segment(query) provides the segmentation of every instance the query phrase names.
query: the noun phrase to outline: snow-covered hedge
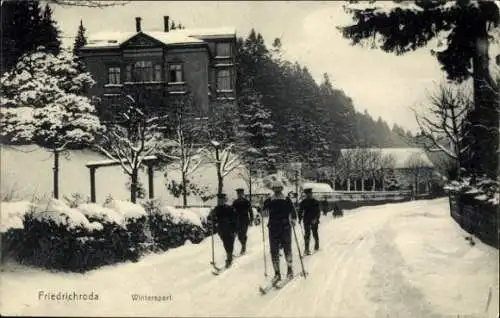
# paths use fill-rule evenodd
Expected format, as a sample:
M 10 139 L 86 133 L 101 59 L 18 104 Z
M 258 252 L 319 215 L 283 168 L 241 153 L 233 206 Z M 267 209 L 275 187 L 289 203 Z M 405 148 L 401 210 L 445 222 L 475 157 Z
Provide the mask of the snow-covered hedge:
M 32 206 L 31 202 L 25 201 L 19 201 L 17 202 L 1 202 L 0 207 L 0 232 L 5 233 L 11 229 L 23 229 L 23 221 L 25 214 L 31 210 Z
M 25 201 L 20 201 L 16 202 L 1 202 L 0 207 L 0 227 L 1 257 L 2 261 L 9 260 L 21 260 L 22 258 L 23 249 L 25 242 L 25 235 L 23 221 L 26 214 L 30 212 L 32 208 L 32 203 Z
M 109 200 L 103 205 L 92 203 L 81 203 L 70 206 L 63 201 L 51 199 L 43 202 L 1 202 L 1 219 L 2 259 L 14 259 L 21 262 L 41 267 L 73 271 L 85 271 L 104 265 L 128 260 L 137 261 L 146 242 L 147 238 L 145 233 L 149 231 L 161 250 L 165 250 L 182 245 L 187 242 L 200 243 L 206 235 L 206 217 L 211 209 L 207 208 L 181 209 L 153 201 L 147 202 L 143 206 L 124 201 Z
M 153 238 L 161 249 L 165 250 L 183 245 L 188 241 L 196 244 L 202 241 L 206 234 L 204 230 L 203 218 L 199 214 L 201 211 L 194 212 L 189 209 L 183 209 L 161 204 L 155 201 L 151 201 L 146 204 L 149 213 L 150 227 Z
M 107 208 L 95 203 L 88 203 L 82 204 L 76 208 L 83 213 L 89 220 L 97 221 L 103 223 L 114 224 L 125 227 L 125 219 L 123 215 L 109 208 Z
M 84 271 L 104 265 L 127 260 L 137 260 L 139 256 L 137 247 L 139 243 L 128 229 L 138 219 L 133 217 L 126 223 L 123 215 L 113 210 L 105 208 L 96 204 L 82 204 L 76 208 L 72 208 L 61 201 L 52 199 L 44 202 L 1 202 L 2 246 L 2 260 L 11 259 L 24 263 L 41 267 L 74 271 Z M 142 210 L 145 215 L 144 209 L 139 206 L 135 210 Z M 130 209 L 123 214 L 130 215 Z
M 500 181 L 491 179 L 492 178 L 481 177 L 477 178 L 474 183 L 471 177 L 465 177 L 464 179 L 451 181 L 449 184 L 445 185 L 444 189 L 452 193 L 461 193 L 471 195 L 479 202 L 490 205 L 495 207 L 499 207 L 500 197 L 499 193 L 500 189 Z
M 62 228 L 69 232 L 91 232 L 103 230 L 102 224 L 98 222 L 90 222 L 80 210 L 71 208 L 61 201 L 53 199 L 47 202 L 35 203 L 29 215 L 32 219 L 41 223 L 46 223 L 53 224 L 57 227 Z
M 134 250 L 138 250 L 142 243 L 146 242 L 147 238 L 145 232 L 146 228 L 146 224 L 148 216 L 144 207 L 138 204 L 126 201 L 114 200 L 114 199 L 105 203 L 104 207 L 112 210 L 116 212 L 122 216 L 124 220 L 126 228 L 130 236 L 131 245 Z

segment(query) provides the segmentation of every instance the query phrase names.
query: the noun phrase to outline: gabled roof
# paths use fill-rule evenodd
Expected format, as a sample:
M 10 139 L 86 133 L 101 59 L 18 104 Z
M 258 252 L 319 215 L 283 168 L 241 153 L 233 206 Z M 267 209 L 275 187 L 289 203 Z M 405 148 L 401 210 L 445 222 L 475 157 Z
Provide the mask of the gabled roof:
M 232 38 L 236 37 L 236 30 L 233 28 L 215 28 L 211 29 L 194 29 L 172 30 L 168 32 L 154 31 L 128 32 L 102 32 L 91 35 L 88 39 L 88 44 L 83 47 L 83 49 L 116 48 L 118 48 L 138 34 L 143 34 L 159 41 L 166 45 L 174 45 L 204 43 L 203 39 L 218 38 Z
M 389 155 L 393 157 L 395 161 L 395 168 L 400 169 L 409 167 L 409 162 L 411 157 L 417 156 L 421 159 L 424 166 L 430 168 L 434 167 L 434 165 L 428 156 L 424 149 L 420 148 L 353 148 L 351 149 L 341 149 L 341 154 L 344 155 L 350 151 L 357 149 L 365 149 L 371 151 L 380 151 L 384 155 Z

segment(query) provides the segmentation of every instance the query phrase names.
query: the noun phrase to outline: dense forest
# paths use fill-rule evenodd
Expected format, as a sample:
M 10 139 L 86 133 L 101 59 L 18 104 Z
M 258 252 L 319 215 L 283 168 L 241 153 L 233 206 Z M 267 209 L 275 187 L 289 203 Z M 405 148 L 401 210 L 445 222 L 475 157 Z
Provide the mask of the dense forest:
M 354 147 L 407 147 L 413 140 L 412 133 L 395 124 L 391 129 L 382 118 L 374 119 L 366 112 L 357 112 L 352 101 L 341 89 L 333 87 L 328 74 L 324 74 L 322 82 L 318 84 L 305 66 L 282 59 L 282 44 L 280 39 L 275 39 L 270 48 L 265 43 L 262 35 L 253 29 L 246 38 L 239 38 L 237 42 L 237 93 L 239 100 L 238 105 L 243 121 L 254 120 L 245 126 L 249 132 L 249 143 L 252 149 L 260 150 L 265 147 L 263 154 L 273 149 L 274 157 L 279 159 L 276 163 L 296 160 L 322 165 L 329 164 L 335 159 L 338 149 Z M 260 116 L 254 115 L 258 108 Z

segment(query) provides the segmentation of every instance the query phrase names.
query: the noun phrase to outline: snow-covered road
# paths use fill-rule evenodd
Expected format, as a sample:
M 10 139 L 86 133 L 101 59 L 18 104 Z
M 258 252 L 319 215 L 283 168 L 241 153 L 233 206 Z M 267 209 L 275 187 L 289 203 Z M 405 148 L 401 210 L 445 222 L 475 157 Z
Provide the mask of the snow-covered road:
M 106 267 L 83 275 L 52 273 L 12 266 L 4 268 L 1 278 L 0 308 L 2 314 L 17 315 L 101 316 L 206 316 L 365 317 L 433 317 L 467 315 L 482 317 L 497 317 L 499 309 L 499 278 L 498 251 L 479 242 L 473 247 L 464 240 L 465 233 L 450 219 L 447 199 L 438 199 L 360 208 L 346 213 L 343 218 L 333 220 L 330 216 L 322 219 L 320 226 L 321 251 L 303 260 L 310 276 L 292 281 L 285 289 L 261 297 L 256 288 L 265 280 L 260 226 L 249 230 L 249 249 L 248 254 L 237 259 L 233 268 L 216 277 L 210 271 L 210 238 L 198 245 L 185 246 L 159 255 L 147 256 L 139 262 Z M 39 292 L 97 293 L 98 300 L 62 301 L 39 299 Z M 132 301 L 132 294 L 159 296 L 165 296 L 163 301 Z M 216 238 L 216 258 L 222 264 L 224 258 L 220 241 Z M 300 271 L 299 258 L 295 257 L 295 270 Z

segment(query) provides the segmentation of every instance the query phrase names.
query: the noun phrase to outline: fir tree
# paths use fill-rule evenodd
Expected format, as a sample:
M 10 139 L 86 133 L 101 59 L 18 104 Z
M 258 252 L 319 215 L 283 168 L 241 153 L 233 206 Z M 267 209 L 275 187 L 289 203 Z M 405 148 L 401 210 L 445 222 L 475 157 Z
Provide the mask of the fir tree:
M 254 90 L 249 88 L 242 92 L 238 102 L 240 119 L 239 130 L 242 141 L 242 156 L 247 165 L 251 165 L 251 171 L 255 171 L 255 169 L 261 169 L 270 172 L 276 171 L 276 164 L 277 148 L 273 145 L 272 140 L 275 134 L 273 125 L 271 121 L 271 113 L 261 102 L 262 96 Z
M 56 23 L 52 17 L 52 10 L 47 3 L 43 12 L 41 21 L 40 25 L 39 34 L 40 40 L 45 48 L 45 52 L 51 53 L 55 55 L 59 54 L 60 50 L 61 42 L 59 38 L 60 31 L 57 27 Z
M 29 1 L 2 1 L 1 16 L 1 20 L 2 26 L 0 30 L 1 48 L 0 58 L 1 58 L 2 73 L 7 71 L 15 65 L 17 61 L 23 54 L 34 51 L 38 46 L 42 44 L 38 35 L 41 21 L 41 12 L 38 0 L 31 0 Z
M 86 29 L 84 28 L 82 20 L 81 20 L 78 28 L 77 35 L 75 39 L 73 50 L 74 55 L 78 55 L 81 48 L 87 44 L 87 40 L 85 34 Z

